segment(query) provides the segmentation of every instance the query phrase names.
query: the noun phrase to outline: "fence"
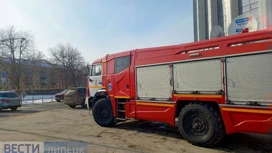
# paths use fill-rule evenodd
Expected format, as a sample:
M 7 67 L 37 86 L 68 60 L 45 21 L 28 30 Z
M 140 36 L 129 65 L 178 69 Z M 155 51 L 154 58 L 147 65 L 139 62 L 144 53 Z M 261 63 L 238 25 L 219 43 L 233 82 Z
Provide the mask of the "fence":
M 29 95 L 27 96 L 22 99 L 22 103 L 23 105 L 34 104 L 40 104 L 50 102 L 56 101 L 54 99 L 54 95 Z

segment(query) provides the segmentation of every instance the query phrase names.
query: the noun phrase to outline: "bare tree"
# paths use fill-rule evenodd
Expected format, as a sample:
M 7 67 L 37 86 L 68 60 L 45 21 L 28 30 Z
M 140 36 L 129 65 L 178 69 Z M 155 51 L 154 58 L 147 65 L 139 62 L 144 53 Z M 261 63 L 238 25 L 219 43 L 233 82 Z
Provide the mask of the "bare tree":
M 21 87 L 20 85 L 21 77 L 23 70 L 23 63 L 27 61 L 26 58 L 30 51 L 32 51 L 34 47 L 33 37 L 31 36 L 29 32 L 21 31 L 16 31 L 14 27 L 12 25 L 12 27 L 5 29 L 0 29 L 0 59 L 1 57 L 0 63 L 1 67 L 7 72 L 7 76 L 11 82 L 12 88 L 16 90 L 17 92 L 21 92 Z
M 45 56 L 42 52 L 35 50 L 31 51 L 30 51 L 28 55 L 26 57 L 27 61 L 25 63 L 23 68 L 24 72 L 25 84 L 26 85 L 28 86 L 28 90 L 34 90 L 37 88 L 34 86 L 41 82 L 41 72 L 45 70 L 44 69 L 40 67 L 43 65 L 41 65 L 45 60 Z
M 69 44 L 63 45 L 65 44 L 58 44 L 54 47 L 49 49 L 49 50 L 51 54 L 51 62 L 59 66 L 59 67 L 62 71 L 63 77 L 65 81 L 66 85 L 66 89 L 67 88 L 70 86 L 77 86 L 81 85 L 83 73 L 82 75 L 82 68 L 85 63 L 83 58 L 77 48 L 72 47 L 72 45 L 68 43 Z
M 42 60 L 46 60 L 46 59 L 45 55 L 41 52 L 36 50 L 33 50 L 28 52 L 29 54 L 24 57 L 28 60 L 28 61 L 30 65 L 35 66 L 39 66 L 42 61 Z

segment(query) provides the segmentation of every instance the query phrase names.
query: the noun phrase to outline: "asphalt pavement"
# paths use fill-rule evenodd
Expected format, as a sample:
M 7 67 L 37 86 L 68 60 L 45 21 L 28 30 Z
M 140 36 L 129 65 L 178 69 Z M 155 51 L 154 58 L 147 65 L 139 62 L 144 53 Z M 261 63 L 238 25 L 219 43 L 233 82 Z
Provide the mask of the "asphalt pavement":
M 6 110 L 0 110 L 0 119 L 2 124 L 0 126 L 0 141 L 11 140 L 9 141 L 30 140 L 40 141 L 59 140 L 65 141 L 69 140 L 84 141 L 88 142 L 90 151 L 95 148 L 101 152 L 107 152 L 109 146 L 114 150 L 118 149 L 124 152 L 126 151 L 131 152 L 131 149 L 142 152 L 184 152 L 188 153 L 195 152 L 211 153 L 214 152 L 218 153 L 227 152 L 272 153 L 272 135 L 252 134 L 235 134 L 227 136 L 221 144 L 213 148 L 204 148 L 191 145 L 181 138 L 176 128 L 170 127 L 162 123 L 132 120 L 118 124 L 113 128 L 104 128 L 96 124 L 92 117 L 89 116 L 89 111 L 80 107 L 73 109 L 61 102 L 51 102 L 49 103 L 24 105 L 16 111 Z
M 67 107 L 68 106 L 62 103 L 64 102 L 58 102 L 52 101 L 54 102 L 49 102 L 41 104 L 35 104 L 23 105 L 20 107 L 15 111 L 11 111 L 10 109 L 6 109 L 0 110 L 0 118 L 9 117 L 17 116 L 27 114 L 35 113 L 47 110 L 49 110 L 63 108 Z

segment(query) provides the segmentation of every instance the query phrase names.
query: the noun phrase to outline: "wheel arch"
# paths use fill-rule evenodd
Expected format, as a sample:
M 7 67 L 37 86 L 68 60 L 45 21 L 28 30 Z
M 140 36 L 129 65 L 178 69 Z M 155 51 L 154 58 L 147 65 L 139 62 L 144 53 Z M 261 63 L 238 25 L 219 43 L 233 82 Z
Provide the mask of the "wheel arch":
M 108 102 L 110 102 L 110 98 L 106 90 L 105 89 L 101 89 L 99 90 L 98 90 L 92 99 L 92 106 L 94 106 L 97 101 L 103 98 L 106 98 Z
M 220 110 L 218 103 L 215 101 L 196 101 L 184 100 L 180 100 L 176 102 L 178 103 L 177 104 L 175 113 L 175 117 L 178 117 L 179 115 L 179 114 L 185 106 L 191 103 L 197 103 L 195 102 L 200 103 L 204 103 L 209 105 L 215 108 L 221 115 Z

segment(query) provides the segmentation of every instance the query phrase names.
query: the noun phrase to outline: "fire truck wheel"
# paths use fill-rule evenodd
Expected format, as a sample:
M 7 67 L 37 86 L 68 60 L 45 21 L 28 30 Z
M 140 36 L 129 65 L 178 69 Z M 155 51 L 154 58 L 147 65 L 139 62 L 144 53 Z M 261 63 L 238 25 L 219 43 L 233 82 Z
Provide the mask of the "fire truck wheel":
M 81 104 L 81 105 L 83 108 L 87 108 L 87 104 L 85 104 L 85 99 L 84 99 Z
M 114 126 L 115 124 L 115 122 L 112 110 L 111 104 L 104 98 L 103 98 L 99 100 L 94 104 L 93 111 L 93 115 L 95 122 L 101 126 L 108 127 Z
M 75 105 L 69 105 L 69 107 L 74 108 L 77 106 Z
M 179 115 L 178 127 L 179 131 L 183 138 L 185 138 L 188 142 L 193 144 L 196 145 L 206 147 L 211 147 L 219 143 L 223 138 L 225 134 L 225 129 L 223 121 L 219 112 L 213 108 L 213 107 L 206 104 L 198 103 L 192 103 L 187 105 L 182 109 L 182 110 Z

